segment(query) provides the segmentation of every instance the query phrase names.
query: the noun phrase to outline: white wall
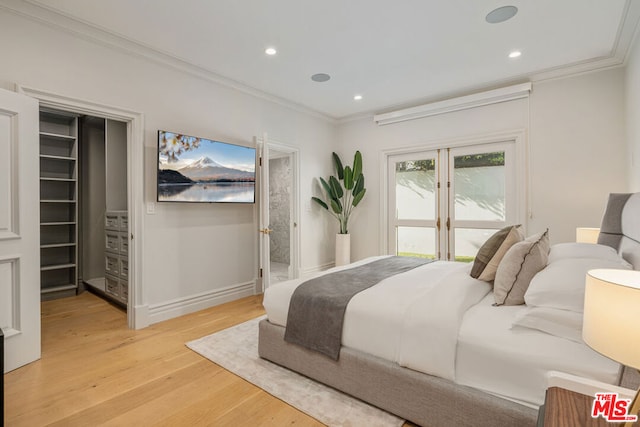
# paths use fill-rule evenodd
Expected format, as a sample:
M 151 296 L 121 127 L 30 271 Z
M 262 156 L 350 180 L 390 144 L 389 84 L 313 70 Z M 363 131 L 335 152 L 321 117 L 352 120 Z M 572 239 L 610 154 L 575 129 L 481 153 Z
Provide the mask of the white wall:
M 628 192 L 624 122 L 624 69 L 618 68 L 613 70 L 535 84 L 531 100 L 531 150 L 532 172 L 531 187 L 533 214 L 530 224 L 536 232 L 549 226 L 551 239 L 555 242 L 572 241 L 575 237 L 575 226 L 599 227 L 609 192 Z
M 144 113 L 145 123 L 144 198 L 146 202 L 156 201 L 156 130 L 163 129 L 248 145 L 252 145 L 254 136 L 267 132 L 270 138 L 300 148 L 300 199 L 309 200 L 314 177 L 329 171 L 331 146 L 336 142 L 336 126 L 330 122 L 158 64 L 147 59 L 99 44 L 47 25 L 36 23 L 0 9 L 0 50 L 3 54 L 0 78 L 4 86 L 14 83 L 67 96 L 114 106 Z M 157 204 L 155 215 L 146 215 L 144 223 L 143 258 L 144 291 L 141 302 L 151 308 L 163 307 L 222 289 L 253 282 L 256 272 L 257 223 L 254 205 L 186 204 Z M 310 270 L 333 259 L 327 224 L 329 220 L 319 212 L 301 209 L 301 271 Z M 178 315 L 177 311 L 169 311 L 152 320 Z
M 529 207 L 533 216 L 527 222 L 528 233 L 534 233 L 549 228 L 552 242 L 574 241 L 576 226 L 599 226 L 602 211 L 608 192 L 627 190 L 623 125 L 623 71 L 620 69 L 534 84 L 530 99 L 519 100 L 384 126 L 377 126 L 371 117 L 344 123 L 339 127 L 340 154 L 346 159 L 356 150 L 362 151 L 368 193 L 356 212 L 351 230 L 354 260 L 377 254 L 380 246 L 381 205 L 380 159 L 382 151 L 402 147 L 438 146 L 446 140 L 519 129 L 528 132 L 530 147 L 530 194 Z
M 627 162 L 629 170 L 629 190 L 633 192 L 640 192 L 640 31 L 638 31 L 628 60 L 625 76 L 626 108 L 626 125 L 628 149 L 629 156 Z

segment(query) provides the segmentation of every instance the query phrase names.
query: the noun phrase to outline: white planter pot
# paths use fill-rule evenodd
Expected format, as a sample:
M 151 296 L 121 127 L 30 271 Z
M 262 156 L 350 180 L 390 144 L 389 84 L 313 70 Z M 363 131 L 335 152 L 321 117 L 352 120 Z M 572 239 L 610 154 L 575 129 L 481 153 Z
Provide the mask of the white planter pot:
M 350 263 L 350 234 L 336 234 L 335 253 L 335 266 L 340 266 L 345 265 Z

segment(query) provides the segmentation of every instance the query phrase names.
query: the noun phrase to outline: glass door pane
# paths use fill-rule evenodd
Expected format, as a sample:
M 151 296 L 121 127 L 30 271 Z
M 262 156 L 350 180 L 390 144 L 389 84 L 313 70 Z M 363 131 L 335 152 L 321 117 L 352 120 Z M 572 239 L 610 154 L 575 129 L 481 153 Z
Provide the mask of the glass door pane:
M 407 256 L 433 259 L 437 259 L 436 240 L 436 228 L 430 227 L 407 227 L 399 226 L 397 229 L 397 255 L 402 256 Z
M 454 192 L 454 216 L 456 220 L 487 221 L 505 221 L 506 217 L 505 154 L 504 150 L 493 152 L 455 156 L 453 160 L 454 168 L 453 174 Z
M 396 218 L 400 220 L 434 220 L 437 216 L 436 209 L 437 181 L 434 157 L 421 160 L 408 160 L 395 163 Z

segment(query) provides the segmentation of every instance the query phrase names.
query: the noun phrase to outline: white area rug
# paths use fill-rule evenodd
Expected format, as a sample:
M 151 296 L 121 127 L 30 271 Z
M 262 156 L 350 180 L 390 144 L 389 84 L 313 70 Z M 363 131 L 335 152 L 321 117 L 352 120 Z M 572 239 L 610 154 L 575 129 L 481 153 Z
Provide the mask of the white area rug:
M 261 388 L 270 394 L 329 426 L 367 426 L 372 427 L 401 426 L 404 421 L 397 417 L 275 364 L 258 357 L 258 323 L 263 318 L 257 318 L 208 336 L 190 342 L 185 344 L 191 349 L 210 360 Z

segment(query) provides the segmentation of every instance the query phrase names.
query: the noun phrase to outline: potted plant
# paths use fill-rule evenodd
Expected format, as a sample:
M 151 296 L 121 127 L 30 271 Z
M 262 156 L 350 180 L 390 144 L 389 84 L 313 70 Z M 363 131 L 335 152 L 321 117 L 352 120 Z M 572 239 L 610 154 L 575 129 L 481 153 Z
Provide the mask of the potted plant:
M 332 174 L 327 181 L 320 176 L 319 180 L 325 193 L 325 201 L 317 197 L 311 197 L 314 201 L 337 219 L 339 223 L 339 232 L 336 237 L 336 266 L 350 263 L 350 237 L 348 229 L 348 224 L 351 213 L 363 198 L 366 192 L 364 185 L 364 176 L 362 172 L 362 154 L 356 150 L 352 167 L 348 165 L 344 167 L 340 158 L 337 153 L 333 152 L 333 161 L 337 177 Z

